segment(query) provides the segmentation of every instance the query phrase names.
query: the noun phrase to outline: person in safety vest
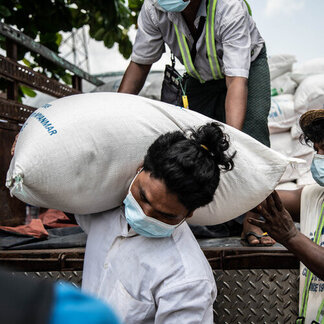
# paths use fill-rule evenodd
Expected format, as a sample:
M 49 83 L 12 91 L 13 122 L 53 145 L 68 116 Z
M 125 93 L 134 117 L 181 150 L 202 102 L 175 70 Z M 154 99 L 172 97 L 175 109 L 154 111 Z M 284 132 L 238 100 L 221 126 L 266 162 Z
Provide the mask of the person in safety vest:
M 300 117 L 300 126 L 303 131 L 303 136 L 306 142 L 312 142 L 316 153 L 314 156 L 311 167 L 312 176 L 317 183 L 313 185 L 309 185 L 299 190 L 274 192 L 264 203 L 257 207 L 258 211 L 264 218 L 264 220 L 259 220 L 252 218 L 247 221 L 255 225 L 259 226 L 298 257 L 301 262 L 300 273 L 300 297 L 299 318 L 296 323 L 324 323 L 324 109 L 308 111 Z M 293 221 L 299 221 L 300 218 L 300 233 L 296 228 Z
M 183 95 L 187 97 L 190 109 L 227 124 L 243 131 L 266 145 L 270 147 L 267 119 L 270 107 L 270 78 L 265 43 L 252 19 L 250 7 L 244 0 L 145 0 L 138 19 L 138 29 L 130 63 L 125 73 L 118 91 L 123 93 L 138 94 L 143 86 L 147 76 L 153 63 L 159 60 L 164 51 L 166 43 L 171 51 L 185 67 L 187 75 L 183 85 Z M 267 235 L 262 236 L 260 229 L 244 221 L 245 227 L 243 237 L 249 243 L 253 245 L 261 244 L 270 245 L 276 243 Z M 239 225 L 239 231 L 243 228 Z

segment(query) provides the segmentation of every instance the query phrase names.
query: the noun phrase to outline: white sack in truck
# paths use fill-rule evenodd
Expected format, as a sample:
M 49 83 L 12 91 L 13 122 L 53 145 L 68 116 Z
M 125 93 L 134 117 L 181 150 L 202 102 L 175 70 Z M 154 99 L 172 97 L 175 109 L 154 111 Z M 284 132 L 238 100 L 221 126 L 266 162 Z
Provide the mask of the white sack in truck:
M 294 94 L 297 86 L 297 84 L 291 77 L 291 72 L 286 72 L 288 73 L 283 74 L 272 80 L 271 81 L 271 94 L 272 96 L 276 96 L 284 94 Z
M 315 58 L 307 61 L 295 67 L 293 70 L 291 77 L 299 84 L 308 77 L 312 75 L 323 74 L 324 74 L 324 57 L 319 57 L 321 58 Z
M 294 123 L 296 119 L 296 113 L 294 109 L 294 100 L 293 95 L 288 94 L 282 95 L 271 97 L 271 105 L 268 118 L 268 125 L 270 134 L 279 133 L 286 131 L 290 129 Z
M 89 93 L 61 98 L 41 107 L 30 116 L 24 125 L 20 134 L 7 176 L 7 186 L 13 195 L 25 202 L 33 205 L 57 209 L 67 212 L 81 214 L 95 213 L 111 209 L 120 205 L 127 194 L 129 186 L 149 147 L 159 135 L 171 131 L 182 130 L 203 125 L 213 120 L 196 112 L 161 102 L 133 95 L 114 93 Z M 221 173 L 219 186 L 211 203 L 197 210 L 191 220 L 192 224 L 210 225 L 222 223 L 246 212 L 261 202 L 273 191 L 289 163 L 285 157 L 261 144 L 249 136 L 229 126 L 224 125 L 224 132 L 229 134 L 231 143 L 229 154 L 238 151 L 234 159 L 235 166 L 233 170 L 226 173 Z
M 292 70 L 293 65 L 296 61 L 296 57 L 294 55 L 286 54 L 279 54 L 277 55 L 273 55 L 269 56 L 268 61 L 270 73 L 270 74 L 271 81 L 287 72 L 291 72 Z
M 313 75 L 306 78 L 302 82 L 298 87 L 295 93 L 294 99 L 295 107 L 295 111 L 300 114 L 301 114 L 311 109 L 324 109 L 324 74 L 320 74 L 316 75 Z

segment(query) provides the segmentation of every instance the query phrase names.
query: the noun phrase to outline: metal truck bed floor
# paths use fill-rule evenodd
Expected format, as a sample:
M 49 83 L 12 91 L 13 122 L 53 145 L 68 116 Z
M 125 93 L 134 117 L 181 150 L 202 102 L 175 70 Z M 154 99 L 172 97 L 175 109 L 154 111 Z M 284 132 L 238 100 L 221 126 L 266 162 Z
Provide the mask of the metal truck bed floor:
M 283 247 L 278 244 L 272 247 L 242 247 L 239 238 L 235 238 L 198 240 L 213 270 L 218 289 L 218 295 L 214 305 L 215 323 L 293 323 L 297 316 L 298 310 L 298 304 L 299 264 L 296 258 Z M 12 273 L 22 272 L 28 277 L 39 277 L 69 281 L 80 287 L 81 281 L 84 252 L 83 248 L 69 249 L 35 250 L 20 250 L 0 251 L 0 265 L 12 268 Z

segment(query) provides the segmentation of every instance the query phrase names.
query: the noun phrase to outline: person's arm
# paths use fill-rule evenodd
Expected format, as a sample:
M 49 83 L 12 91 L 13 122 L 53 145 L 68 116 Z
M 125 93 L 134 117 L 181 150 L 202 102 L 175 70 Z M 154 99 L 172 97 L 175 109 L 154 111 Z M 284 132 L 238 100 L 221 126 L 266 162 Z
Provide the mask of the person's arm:
M 174 286 L 164 289 L 162 288 L 160 293 L 157 294 L 156 299 L 157 309 L 154 323 L 157 324 L 180 323 L 192 324 L 196 323 L 213 324 L 213 303 L 216 297 L 216 292 L 215 284 L 213 284 L 208 280 L 196 280 L 191 282 L 181 283 L 181 282 Z
M 264 217 L 264 221 L 250 218 L 248 221 L 252 224 L 261 227 L 263 231 L 268 232 L 270 236 L 283 245 L 290 251 L 295 254 L 302 263 L 312 272 L 324 281 L 324 247 L 319 246 L 297 230 L 289 213 L 284 207 L 277 193 L 275 191 L 267 198 L 265 203 L 257 207 L 258 212 Z M 312 218 L 316 216 L 308 215 Z
M 246 113 L 247 101 L 248 90 L 247 85 L 247 79 L 243 77 L 232 77 L 226 76 L 226 80 L 227 92 L 225 104 L 226 118 L 226 124 L 234 127 L 240 130 L 242 130 L 245 118 Z
M 277 192 L 286 210 L 288 211 L 292 218 L 294 222 L 300 222 L 300 211 L 301 199 L 301 195 L 303 188 L 299 188 L 301 189 L 291 190 L 277 190 Z
M 295 254 L 300 261 L 313 273 L 321 279 L 324 280 L 324 247 L 320 246 L 316 244 L 303 234 L 298 231 L 297 230 L 297 234 L 285 243 L 285 247 L 290 251 Z
M 123 77 L 122 81 L 118 90 L 118 92 L 125 93 L 134 94 L 138 94 L 141 90 L 144 84 L 151 67 L 151 63 L 150 65 L 139 64 L 132 61 L 131 61 Z

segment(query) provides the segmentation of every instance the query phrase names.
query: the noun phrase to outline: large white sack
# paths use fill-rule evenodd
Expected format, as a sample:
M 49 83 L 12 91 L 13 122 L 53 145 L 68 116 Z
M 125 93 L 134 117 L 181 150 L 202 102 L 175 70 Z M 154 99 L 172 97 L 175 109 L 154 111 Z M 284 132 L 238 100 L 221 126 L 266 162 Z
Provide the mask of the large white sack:
M 292 77 L 299 85 L 303 80 L 312 75 L 319 74 L 324 74 L 324 57 L 320 57 L 322 58 L 315 58 L 307 61 L 293 68 Z
M 272 80 L 283 74 L 287 72 L 291 72 L 292 70 L 293 65 L 296 61 L 296 57 L 294 55 L 286 54 L 279 54 L 277 55 L 273 55 L 269 56 L 268 61 L 270 72 L 270 76 L 271 80 Z
M 319 74 L 317 75 L 309 76 L 299 85 L 295 93 L 294 100 L 295 105 L 295 109 L 297 113 L 301 114 L 311 109 L 324 109 L 324 74 Z
M 286 95 L 282 95 L 271 97 L 271 105 L 268 118 L 268 125 L 270 133 L 271 134 L 283 132 L 289 130 L 295 122 L 297 117 L 294 107 L 294 99 L 293 95 L 289 94 L 284 94 Z
M 291 71 L 277 77 L 271 81 L 271 94 L 272 96 L 276 96 L 284 94 L 294 94 L 297 86 L 297 84 L 291 77 Z
M 181 130 L 202 125 L 212 120 L 196 112 L 138 96 L 114 93 L 91 93 L 62 98 L 40 108 L 27 120 L 19 137 L 7 176 L 7 186 L 15 196 L 25 202 L 38 206 L 54 208 L 68 212 L 80 214 L 94 213 L 113 208 L 121 204 L 127 193 L 130 183 L 148 148 L 158 136 L 168 131 Z M 231 219 L 251 209 L 267 197 L 277 185 L 288 164 L 288 160 L 245 134 L 225 124 L 223 129 L 231 138 L 231 152 L 237 151 L 234 161 L 235 165 L 234 170 L 221 175 L 220 183 L 212 203 L 196 211 L 191 221 L 194 224 L 217 224 Z
M 271 148 L 276 151 L 290 158 L 295 158 L 304 160 L 304 163 L 294 164 L 289 164 L 285 172 L 280 180 L 280 183 L 301 179 L 304 175 L 310 171 L 310 167 L 314 152 L 313 148 L 307 145 L 302 144 L 298 139 L 293 139 L 290 132 L 289 131 L 282 133 L 271 134 L 270 137 Z

